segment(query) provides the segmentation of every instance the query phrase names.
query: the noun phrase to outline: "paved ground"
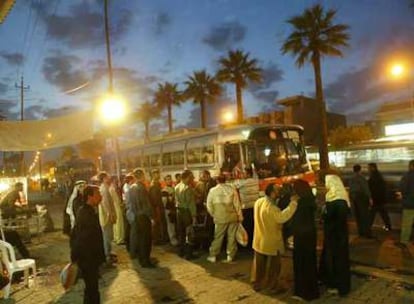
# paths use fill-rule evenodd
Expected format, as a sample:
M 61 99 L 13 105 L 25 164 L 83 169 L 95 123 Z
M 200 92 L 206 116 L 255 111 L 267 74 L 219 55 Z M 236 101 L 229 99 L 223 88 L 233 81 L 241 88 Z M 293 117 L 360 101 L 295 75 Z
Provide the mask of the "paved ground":
M 189 262 L 178 257 L 170 246 L 154 247 L 153 256 L 160 262 L 157 269 L 142 269 L 135 262 L 130 260 L 123 247 L 115 247 L 120 262 L 116 268 L 103 270 L 100 287 L 103 303 L 256 303 L 296 303 L 291 297 L 291 290 L 277 297 L 272 297 L 254 292 L 249 285 L 249 274 L 251 262 L 251 251 L 240 252 L 237 263 L 231 264 L 218 263 L 213 265 L 205 261 L 206 253 L 199 259 Z M 312 303 L 414 303 L 414 290 L 412 285 L 399 280 L 404 274 L 407 279 L 413 280 L 412 258 L 406 255 L 414 252 L 413 247 L 403 252 L 393 244 L 393 239 L 396 235 L 377 232 L 380 241 L 361 240 L 353 236 L 351 240 L 351 255 L 353 262 L 352 292 L 346 299 L 323 294 L 322 298 Z M 37 262 L 39 271 L 37 286 L 29 289 L 17 284 L 13 285 L 12 299 L 0 303 L 82 303 L 83 282 L 81 281 L 70 291 L 65 294 L 59 282 L 59 271 L 69 260 L 68 239 L 59 232 L 53 232 L 34 239 L 29 246 L 31 253 L 38 258 Z M 292 285 L 292 266 L 289 253 L 283 260 L 282 277 L 288 287 Z M 50 205 L 57 226 L 59 226 L 61 205 Z

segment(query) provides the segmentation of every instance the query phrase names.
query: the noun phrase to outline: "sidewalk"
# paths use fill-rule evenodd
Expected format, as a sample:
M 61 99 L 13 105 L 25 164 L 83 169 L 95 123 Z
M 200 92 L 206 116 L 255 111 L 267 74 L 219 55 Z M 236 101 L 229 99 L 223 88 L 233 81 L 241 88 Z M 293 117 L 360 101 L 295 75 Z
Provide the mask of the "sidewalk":
M 199 259 L 189 262 L 178 257 L 170 246 L 158 246 L 153 248 L 153 256 L 160 262 L 157 269 L 142 269 L 135 261 L 131 261 L 123 246 L 114 246 L 119 259 L 118 267 L 104 270 L 100 284 L 102 303 L 116 304 L 123 303 L 280 303 L 299 303 L 291 299 L 292 288 L 285 294 L 270 296 L 254 292 L 249 283 L 252 253 L 246 249 L 239 252 L 237 262 L 233 264 L 211 264 L 205 261 L 207 253 L 203 254 Z M 311 303 L 414 303 L 414 269 L 411 255 L 414 251 L 412 245 L 406 252 L 392 244 L 399 234 L 379 231 L 374 232 L 380 241 L 359 239 L 352 233 L 350 237 L 350 248 L 353 274 L 352 279 L 352 290 L 348 297 L 342 298 L 322 294 L 321 298 Z M 59 282 L 59 272 L 69 260 L 69 251 L 68 238 L 58 231 L 34 239 L 29 246 L 30 253 L 37 258 L 39 274 L 36 287 L 28 289 L 16 283 L 12 288 L 12 298 L 6 301 L 0 299 L 0 303 L 40 303 L 52 303 L 73 304 L 82 303 L 83 285 L 82 279 L 71 291 L 65 293 Z M 282 262 L 282 279 L 288 288 L 293 285 L 291 252 L 288 251 Z M 61 225 L 62 204 L 57 203 L 47 204 L 55 222 L 55 227 L 59 229 Z M 351 233 L 355 229 L 350 223 Z
M 287 293 L 275 296 L 270 296 L 254 292 L 250 286 L 249 281 L 252 253 L 247 250 L 239 252 L 237 262 L 230 264 L 221 263 L 211 264 L 205 260 L 207 253 L 203 254 L 199 259 L 190 262 L 178 257 L 171 246 L 158 246 L 153 248 L 153 255 L 159 262 L 157 269 L 144 269 L 138 266 L 136 262 L 130 260 L 123 246 L 115 246 L 115 250 L 118 255 L 119 261 L 117 268 L 105 269 L 102 273 L 100 284 L 102 303 L 114 304 L 125 303 L 244 303 L 250 304 L 267 303 L 299 303 L 291 299 L 292 293 L 292 288 Z M 16 303 L 52 303 L 73 304 L 82 303 L 83 285 L 82 279 L 71 291 L 65 293 L 59 282 L 59 272 L 68 260 L 69 255 L 67 238 L 59 232 L 48 233 L 39 243 L 36 242 L 29 247 L 33 254 L 38 257 L 39 275 L 36 287 L 27 289 L 20 285 L 14 284 L 12 288 L 12 299 L 0 302 L 5 304 Z M 321 298 L 311 303 L 414 303 L 414 291 L 406 286 L 385 279 L 368 276 L 352 275 L 352 290 L 348 297 L 344 298 L 322 294 Z M 288 288 L 293 286 L 292 271 L 292 259 L 286 255 L 282 260 L 282 280 Z

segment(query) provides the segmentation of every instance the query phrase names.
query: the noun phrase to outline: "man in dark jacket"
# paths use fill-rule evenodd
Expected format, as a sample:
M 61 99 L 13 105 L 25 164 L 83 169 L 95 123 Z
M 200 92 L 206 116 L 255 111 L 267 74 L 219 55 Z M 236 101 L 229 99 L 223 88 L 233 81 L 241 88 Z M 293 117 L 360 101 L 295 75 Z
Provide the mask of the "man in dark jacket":
M 412 227 L 414 220 L 414 160 L 409 161 L 409 170 L 403 177 L 400 183 L 400 190 L 402 195 L 403 203 L 403 207 L 401 229 L 400 242 L 404 247 L 409 243 L 412 231 Z
M 131 227 L 130 236 L 130 253 L 132 258 L 136 257 L 137 253 L 140 265 L 145 268 L 152 268 L 155 266 L 150 262 L 150 257 L 152 246 L 152 210 L 150 202 L 149 195 L 144 183 L 145 181 L 145 175 L 143 171 L 139 169 L 135 169 L 133 172 L 136 182 L 131 187 L 128 194 L 129 203 L 131 207 L 131 211 L 129 216 L 132 221 L 130 221 Z
M 376 163 L 371 163 L 367 165 L 370 176 L 369 175 L 368 183 L 372 199 L 372 205 L 370 211 L 370 227 L 372 227 L 375 217 L 376 213 L 378 212 L 382 218 L 384 225 L 383 229 L 387 231 L 391 231 L 391 222 L 388 213 L 385 208 L 386 201 L 387 197 L 387 186 L 385 181 L 382 175 L 379 171 Z
M 153 237 L 157 244 L 162 244 L 168 240 L 166 224 L 165 218 L 164 214 L 165 214 L 164 206 L 162 202 L 162 189 L 160 181 L 160 172 L 157 168 L 151 171 L 152 177 L 151 184 L 149 188 L 149 195 L 150 201 L 152 208 L 152 213 L 154 221 L 153 233 Z
M 84 304 L 95 304 L 100 303 L 100 298 L 98 281 L 99 275 L 99 268 L 105 261 L 105 257 L 102 232 L 96 208 L 99 204 L 102 198 L 98 187 L 89 185 L 84 189 L 84 195 L 86 199 L 86 203 L 78 209 L 77 218 L 71 237 L 71 258 L 72 262 L 77 263 L 81 272 L 85 282 L 84 299 Z
M 367 180 L 365 178 L 361 173 L 361 166 L 357 164 L 353 166 L 354 174 L 349 183 L 349 188 L 350 198 L 352 203 L 354 207 L 355 216 L 357 224 L 359 236 L 364 237 L 371 238 L 371 232 L 369 222 L 369 210 L 371 202 L 371 196 Z

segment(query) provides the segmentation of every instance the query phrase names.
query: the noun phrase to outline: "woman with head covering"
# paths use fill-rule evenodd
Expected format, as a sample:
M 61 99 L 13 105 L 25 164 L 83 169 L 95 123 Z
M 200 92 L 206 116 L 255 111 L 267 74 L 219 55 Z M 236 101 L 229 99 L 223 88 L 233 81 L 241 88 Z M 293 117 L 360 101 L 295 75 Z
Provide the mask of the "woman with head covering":
M 310 301 L 318 298 L 319 294 L 317 274 L 317 264 L 316 243 L 317 233 L 315 221 L 315 215 L 316 207 L 315 198 L 309 185 L 305 180 L 294 180 L 293 186 L 293 190 L 299 197 L 297 209 L 292 219 L 290 227 L 294 238 L 293 260 L 294 272 L 294 296 L 298 298 Z
M 339 176 L 331 173 L 320 175 L 325 181 L 325 187 L 327 191 L 325 195 L 325 209 L 323 214 L 324 226 L 324 238 L 323 249 L 320 264 L 320 278 L 327 288 L 329 293 L 345 296 L 349 293 L 351 286 L 348 235 L 348 225 L 347 221 L 350 210 L 350 200 L 347 192 Z

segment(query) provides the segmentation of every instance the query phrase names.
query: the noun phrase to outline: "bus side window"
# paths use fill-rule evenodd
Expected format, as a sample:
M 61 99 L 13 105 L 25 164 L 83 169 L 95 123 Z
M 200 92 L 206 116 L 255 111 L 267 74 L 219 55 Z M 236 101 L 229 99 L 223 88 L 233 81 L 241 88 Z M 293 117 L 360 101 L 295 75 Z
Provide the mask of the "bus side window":
M 202 163 L 209 164 L 213 163 L 214 161 L 214 147 L 212 146 L 207 146 L 209 147 L 204 147 L 202 153 Z

